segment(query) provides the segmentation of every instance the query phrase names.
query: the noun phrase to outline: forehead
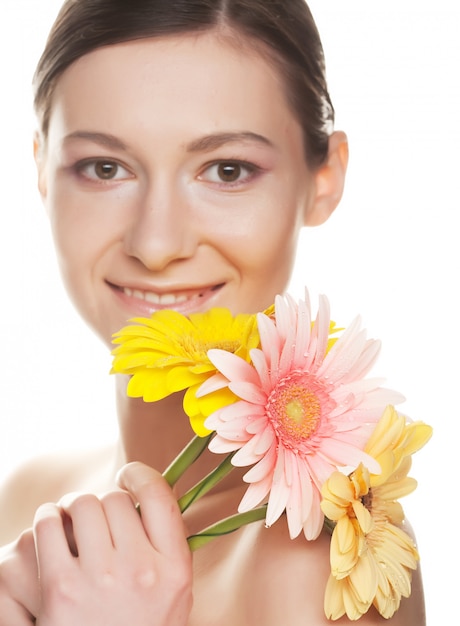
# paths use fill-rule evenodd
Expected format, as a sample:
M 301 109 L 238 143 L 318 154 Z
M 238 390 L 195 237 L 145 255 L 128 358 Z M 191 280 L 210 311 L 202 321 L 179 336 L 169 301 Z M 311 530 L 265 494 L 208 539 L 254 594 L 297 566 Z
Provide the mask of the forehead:
M 78 59 L 60 77 L 53 97 L 50 133 L 53 125 L 104 127 L 104 131 L 117 134 L 124 125 L 142 132 L 157 129 L 191 133 L 193 125 L 197 132 L 208 132 L 225 127 L 231 130 L 236 126 L 251 126 L 254 132 L 271 129 L 272 133 L 283 135 L 288 132 L 303 133 L 290 109 L 278 66 L 270 60 L 269 54 L 263 54 L 241 38 L 230 39 L 213 33 L 173 36 L 127 42 L 98 49 Z

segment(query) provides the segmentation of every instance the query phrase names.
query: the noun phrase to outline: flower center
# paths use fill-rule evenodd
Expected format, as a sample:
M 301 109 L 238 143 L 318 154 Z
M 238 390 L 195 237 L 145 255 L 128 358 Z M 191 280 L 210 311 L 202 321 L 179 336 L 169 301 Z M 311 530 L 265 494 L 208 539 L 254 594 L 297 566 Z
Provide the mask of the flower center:
M 369 488 L 369 492 L 361 497 L 361 501 L 365 508 L 370 512 L 372 512 L 373 495 L 372 491 L 373 490 Z
M 328 395 L 319 382 L 313 377 L 303 372 L 294 372 L 284 379 L 280 380 L 269 396 L 266 409 L 269 418 L 277 434 L 285 445 L 292 448 L 297 448 L 299 444 L 309 440 L 316 431 L 321 421 L 323 403 L 328 401 Z
M 240 346 L 241 342 L 238 340 L 233 341 L 229 339 L 230 340 L 226 340 L 214 342 L 209 342 L 204 345 L 203 350 L 206 354 L 209 349 L 215 348 L 224 350 L 228 352 L 235 353 Z
M 209 349 L 221 349 L 232 353 L 236 353 L 242 343 L 238 340 L 233 340 L 229 339 L 225 340 L 211 340 L 207 341 L 200 338 L 190 337 L 184 337 L 183 342 L 184 348 L 187 354 L 191 356 L 196 361 L 208 361 L 207 353 Z

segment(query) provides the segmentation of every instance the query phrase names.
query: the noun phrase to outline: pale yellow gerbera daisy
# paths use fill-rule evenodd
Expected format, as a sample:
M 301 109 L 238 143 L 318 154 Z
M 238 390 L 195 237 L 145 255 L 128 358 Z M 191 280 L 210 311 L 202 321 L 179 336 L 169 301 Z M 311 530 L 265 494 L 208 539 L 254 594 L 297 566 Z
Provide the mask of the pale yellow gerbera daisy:
M 322 489 L 323 500 L 321 506 L 326 517 L 336 523 L 331 540 L 331 574 L 327 585 L 324 604 L 327 617 L 334 620 L 346 614 L 350 620 L 358 620 L 373 604 L 383 617 L 390 618 L 399 607 L 401 598 L 410 596 L 412 571 L 416 569 L 419 557 L 413 539 L 400 527 L 404 519 L 402 507 L 397 500 L 415 489 L 417 481 L 407 476 L 411 463 L 411 454 L 421 448 L 432 435 L 432 428 L 421 422 L 406 423 L 406 419 L 388 406 L 364 450 L 376 459 L 382 467 L 381 474 L 370 474 L 362 464 L 348 477 L 337 471 L 327 480 Z
M 179 391 L 185 390 L 183 405 L 196 435 L 205 436 L 211 432 L 203 424 L 207 415 L 218 407 L 234 402 L 234 396 L 224 385 L 203 401 L 198 401 L 195 394 L 197 388 L 217 371 L 206 354 L 210 348 L 220 348 L 241 356 L 244 360 L 249 360 L 249 351 L 260 344 L 255 315 L 241 314 L 234 316 L 226 308 L 214 308 L 206 312 L 191 314 L 187 317 L 173 310 L 163 310 L 156 312 L 149 318 L 136 318 L 131 321 L 135 323 L 127 326 L 114 335 L 114 343 L 119 344 L 113 351 L 112 373 L 123 373 L 131 376 L 127 390 L 129 397 L 141 397 L 148 402 L 153 402 Z

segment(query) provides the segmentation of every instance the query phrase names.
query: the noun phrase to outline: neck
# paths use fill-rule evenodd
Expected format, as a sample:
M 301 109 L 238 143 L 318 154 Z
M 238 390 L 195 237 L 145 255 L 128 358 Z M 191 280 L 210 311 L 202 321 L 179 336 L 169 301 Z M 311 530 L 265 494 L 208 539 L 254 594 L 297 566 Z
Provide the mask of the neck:
M 117 463 L 118 468 L 131 461 L 140 461 L 163 472 L 194 436 L 188 418 L 182 408 L 183 393 L 177 393 L 157 402 L 147 403 L 138 398 L 128 398 L 126 392 L 127 376 L 117 375 L 117 409 L 119 418 L 120 442 Z M 178 496 L 195 484 L 223 460 L 225 456 L 213 454 L 205 450 L 198 460 L 189 468 L 177 486 Z M 217 490 L 229 489 L 241 482 L 241 471 L 235 470 L 224 480 Z

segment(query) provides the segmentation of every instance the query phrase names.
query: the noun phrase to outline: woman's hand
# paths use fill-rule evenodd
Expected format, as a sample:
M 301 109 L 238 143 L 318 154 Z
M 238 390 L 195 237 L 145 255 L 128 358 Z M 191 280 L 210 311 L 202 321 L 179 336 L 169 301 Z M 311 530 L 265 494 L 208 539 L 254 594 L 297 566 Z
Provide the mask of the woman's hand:
M 34 541 L 32 529 L 22 533 L 17 540 L 1 548 L 0 553 L 0 626 L 28 626 L 35 623 L 34 615 L 38 613 L 39 601 L 39 582 Z
M 159 473 L 140 463 L 131 463 L 121 471 L 119 482 L 124 491 L 110 493 L 100 499 L 90 495 L 68 496 L 61 501 L 59 506 L 47 504 L 38 509 L 34 525 L 34 531 L 41 586 L 41 605 L 36 624 L 40 626 L 93 626 L 104 624 L 124 626 L 131 624 L 138 626 L 182 626 L 187 624 L 192 602 L 192 571 L 191 556 L 181 515 L 172 491 Z M 134 502 L 140 504 L 141 516 L 135 508 Z

